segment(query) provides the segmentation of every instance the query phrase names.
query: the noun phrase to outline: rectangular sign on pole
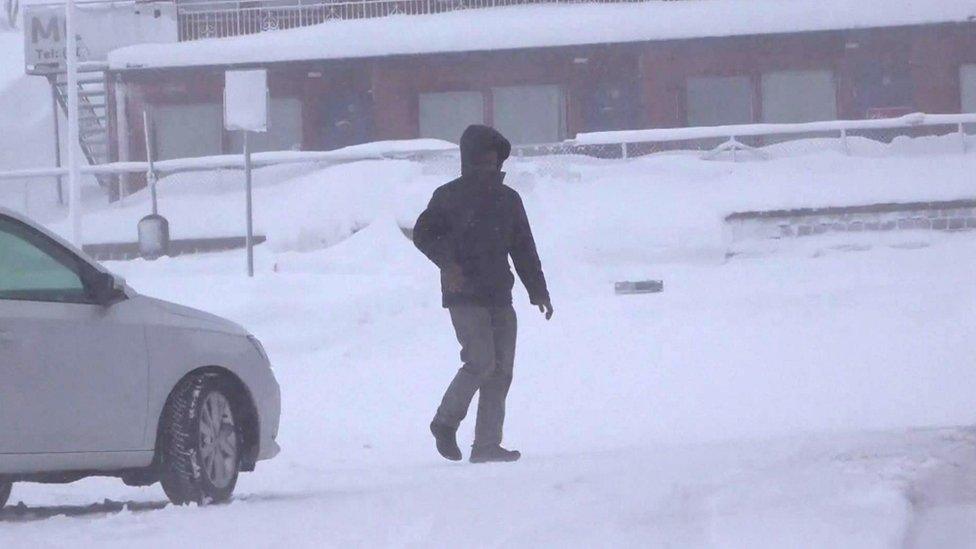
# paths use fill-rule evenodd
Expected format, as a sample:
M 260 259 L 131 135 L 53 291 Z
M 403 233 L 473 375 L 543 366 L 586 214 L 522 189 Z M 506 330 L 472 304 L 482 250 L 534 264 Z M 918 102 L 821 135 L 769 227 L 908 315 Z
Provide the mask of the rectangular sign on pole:
M 243 149 L 246 189 L 246 228 L 247 264 L 248 276 L 254 276 L 252 176 L 252 167 L 249 134 L 253 132 L 267 132 L 268 122 L 269 98 L 266 70 L 245 70 L 243 71 L 226 71 L 225 76 L 224 103 L 224 118 L 225 128 L 229 131 L 243 131 Z
M 229 131 L 244 131 L 263 132 L 267 131 L 268 123 L 268 82 L 266 70 L 241 70 L 239 71 L 226 71 L 225 76 L 224 103 L 224 118 L 225 128 Z
M 76 52 L 80 61 L 106 61 L 109 52 L 125 46 L 146 43 L 174 43 L 178 41 L 178 29 L 175 3 L 152 2 L 98 2 L 84 6 L 73 14 L 73 25 L 77 41 Z M 67 39 L 65 11 L 62 5 L 26 5 L 23 13 L 24 55 L 26 74 L 48 75 L 66 71 L 65 55 Z
M 65 8 L 61 6 L 31 6 L 25 11 L 24 18 L 26 73 L 31 74 L 51 74 L 61 72 L 66 69 L 66 27 Z

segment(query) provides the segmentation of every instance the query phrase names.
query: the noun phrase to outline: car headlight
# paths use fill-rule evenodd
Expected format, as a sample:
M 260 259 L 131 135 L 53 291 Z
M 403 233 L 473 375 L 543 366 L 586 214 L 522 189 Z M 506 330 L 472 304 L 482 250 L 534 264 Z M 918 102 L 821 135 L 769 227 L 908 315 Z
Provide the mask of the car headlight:
M 248 335 L 247 338 L 252 344 L 258 352 L 259 354 L 265 361 L 270 363 L 270 361 L 266 351 L 264 347 L 261 343 L 256 337 L 252 335 Z

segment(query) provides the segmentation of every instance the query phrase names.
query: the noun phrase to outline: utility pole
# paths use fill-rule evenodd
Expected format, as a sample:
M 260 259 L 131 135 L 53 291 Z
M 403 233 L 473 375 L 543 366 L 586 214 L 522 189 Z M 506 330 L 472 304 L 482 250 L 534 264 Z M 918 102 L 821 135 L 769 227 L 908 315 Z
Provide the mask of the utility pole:
M 66 47 L 65 51 L 67 80 L 67 116 L 68 122 L 67 151 L 69 199 L 69 219 L 71 230 L 70 236 L 72 243 L 80 249 L 82 245 L 82 218 L 81 183 L 77 151 L 79 144 L 79 104 L 77 41 L 77 32 L 75 28 L 75 0 L 67 0 L 65 9 Z

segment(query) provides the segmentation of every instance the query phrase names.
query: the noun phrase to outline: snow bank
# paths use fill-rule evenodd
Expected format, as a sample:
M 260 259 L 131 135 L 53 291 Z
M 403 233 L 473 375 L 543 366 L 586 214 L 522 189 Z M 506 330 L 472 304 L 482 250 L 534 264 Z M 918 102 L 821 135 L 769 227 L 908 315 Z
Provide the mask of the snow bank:
M 961 155 L 958 136 L 898 140 L 888 146 L 857 137 L 849 140 L 856 157 L 840 153 L 837 141 L 821 139 L 777 144 L 766 148 L 768 160 L 737 162 L 701 160 L 697 154 L 667 153 L 626 160 L 602 160 L 578 156 L 513 158 L 506 164 L 507 182 L 522 194 L 546 253 L 572 261 L 625 264 L 649 261 L 694 261 L 721 258 L 727 248 L 722 221 L 730 212 L 956 199 L 976 197 L 976 184 L 970 175 L 976 168 L 976 147 Z M 268 246 L 276 251 L 308 251 L 332 246 L 378 219 L 394 219 L 402 227 L 411 227 L 436 187 L 457 176 L 459 162 L 455 154 L 422 160 L 364 160 L 311 171 L 309 165 L 274 166 L 255 170 L 255 229 L 268 237 Z M 170 219 L 173 237 L 240 236 L 244 230 L 243 176 L 239 170 L 182 174 L 160 180 L 160 211 Z M 85 218 L 86 242 L 134 241 L 136 222 L 150 210 L 146 191 L 128 198 L 122 206 L 91 202 Z M 59 231 L 68 231 L 67 223 L 55 217 L 43 219 Z
M 874 130 L 932 126 L 953 126 L 976 123 L 976 114 L 940 115 L 933 115 L 922 113 L 914 113 L 896 118 L 869 120 L 844 120 L 786 124 L 746 124 L 708 127 L 670 128 L 579 133 L 571 142 L 578 145 L 615 144 L 625 143 L 668 142 L 714 138 L 721 138 L 753 136 L 776 136 L 830 132 L 836 134 L 842 131 Z
M 632 4 L 531 5 L 413 16 L 394 16 L 377 19 L 332 22 L 312 27 L 249 36 L 166 45 L 137 45 L 110 52 L 109 61 L 112 69 L 213 65 L 318 59 L 350 58 L 423 53 L 473 51 L 675 39 L 895 26 L 970 21 L 976 14 L 976 0 L 921 2 L 913 0 L 734 0 L 700 0 L 679 2 L 651 2 Z

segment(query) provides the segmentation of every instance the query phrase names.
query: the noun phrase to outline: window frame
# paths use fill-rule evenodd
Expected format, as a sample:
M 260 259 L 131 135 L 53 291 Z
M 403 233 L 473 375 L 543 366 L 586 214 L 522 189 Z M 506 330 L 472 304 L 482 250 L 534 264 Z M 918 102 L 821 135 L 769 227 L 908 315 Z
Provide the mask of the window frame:
M 839 119 L 840 105 L 838 98 L 838 81 L 837 72 L 830 67 L 796 69 L 792 68 L 762 71 L 758 76 L 760 111 L 759 122 L 770 124 L 791 124 L 811 122 L 830 121 Z M 781 84 L 787 80 L 774 80 L 783 77 L 789 78 L 790 76 L 819 78 L 825 76 L 829 77 L 829 93 L 824 96 L 830 103 L 829 108 L 833 111 L 824 118 L 816 117 L 812 119 L 804 119 L 808 117 L 794 117 L 790 120 L 770 120 L 770 113 L 772 104 L 768 103 L 772 98 L 781 99 L 772 89 L 775 84 Z M 793 94 L 787 94 L 788 98 L 797 97 Z M 795 115 L 797 110 L 794 110 L 790 115 Z
M 488 105 L 491 100 L 490 89 L 486 94 L 486 91 L 481 89 L 447 89 L 439 90 L 422 90 L 417 93 L 417 137 L 424 138 L 441 139 L 454 143 L 462 136 L 460 131 L 453 139 L 448 136 L 431 136 L 425 137 L 424 124 L 424 97 L 455 95 L 478 95 L 481 105 L 480 110 L 481 112 L 480 121 L 469 122 L 476 124 L 490 124 Z
M 976 62 L 971 63 L 965 62 L 959 65 L 959 72 L 960 113 L 967 113 L 976 112 L 976 86 L 972 87 L 967 86 L 969 82 L 976 82 Z M 971 74 L 974 78 L 972 81 L 968 80 Z M 973 107 L 970 111 L 967 107 Z
M 97 271 L 88 262 L 41 231 L 27 223 L 10 216 L 0 214 L 0 232 L 4 232 L 22 240 L 53 260 L 77 276 L 81 282 L 84 295 L 80 297 L 70 296 L 54 297 L 56 296 L 29 295 L 34 292 L 41 292 L 45 290 L 38 290 L 24 291 L 23 297 L 0 294 L 0 301 L 30 302 L 47 303 L 91 305 L 97 304 L 93 294 L 92 282 Z
M 759 118 L 762 106 L 761 101 L 761 92 L 758 88 L 756 74 L 752 72 L 716 73 L 698 73 L 686 75 L 684 83 L 684 111 L 685 127 L 715 127 L 731 125 L 756 124 Z M 709 122 L 702 122 L 692 119 L 693 114 L 701 114 L 693 112 L 693 83 L 698 82 L 703 84 L 708 81 L 716 82 L 721 81 L 745 83 L 745 89 L 748 99 L 748 110 L 744 122 L 722 120 Z M 739 111 L 731 110 L 726 112 L 735 113 Z
M 200 158 L 224 154 L 228 147 L 224 125 L 222 104 L 218 101 L 200 100 L 192 100 L 187 102 L 171 101 L 160 102 L 150 106 L 153 156 L 156 161 L 189 158 Z M 207 117 L 211 123 L 207 132 L 214 132 L 210 137 L 216 137 L 216 148 L 211 152 L 205 152 L 201 154 L 194 154 L 189 156 L 177 154 L 173 156 L 165 149 L 170 146 L 166 131 L 172 128 L 162 126 L 158 121 L 167 118 L 159 112 L 168 109 L 186 109 L 194 107 L 213 108 L 215 116 L 211 118 Z
M 568 95 L 566 87 L 559 83 L 532 83 L 530 84 L 509 84 L 490 87 L 488 97 L 491 107 L 491 125 L 501 131 L 512 142 L 513 146 L 536 146 L 562 142 L 567 138 L 569 122 L 568 103 Z M 554 140 L 548 141 L 544 139 L 540 142 L 520 142 L 515 131 L 502 127 L 498 119 L 499 103 L 499 98 L 504 96 L 505 92 L 516 92 L 526 90 L 536 90 L 539 89 L 555 90 L 558 94 L 557 114 L 559 118 L 555 121 L 556 129 L 556 136 Z

